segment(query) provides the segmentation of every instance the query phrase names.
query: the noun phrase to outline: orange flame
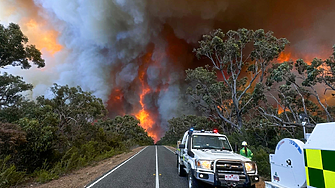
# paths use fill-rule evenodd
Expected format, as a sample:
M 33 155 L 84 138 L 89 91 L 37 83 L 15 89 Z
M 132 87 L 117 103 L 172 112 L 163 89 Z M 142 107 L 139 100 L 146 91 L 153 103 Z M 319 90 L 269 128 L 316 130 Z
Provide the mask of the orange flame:
M 139 77 L 141 84 L 142 91 L 140 95 L 140 99 L 139 104 L 140 102 L 141 109 L 136 115 L 135 113 L 135 117 L 140 120 L 140 126 L 146 130 L 149 136 L 153 138 L 156 143 L 159 139 L 159 136 L 153 129 L 155 122 L 151 117 L 150 113 L 149 112 L 145 110 L 145 106 L 144 99 L 147 94 L 151 91 L 150 87 L 144 82 L 145 71 L 141 71 L 139 75 Z M 148 55 L 151 56 L 151 54 Z
M 278 59 L 276 59 L 280 62 L 284 62 L 287 61 L 292 60 L 291 55 L 291 53 L 290 52 L 286 53 L 282 52 L 281 54 L 280 52 Z
M 37 48 L 41 49 L 45 49 L 51 53 L 52 55 L 59 51 L 63 48 L 57 41 L 58 34 L 56 31 L 52 30 L 47 30 L 42 23 L 38 23 L 35 19 L 31 19 L 23 25 L 27 26 L 23 28 L 22 29 L 27 36 L 28 36 L 30 43 L 34 44 Z

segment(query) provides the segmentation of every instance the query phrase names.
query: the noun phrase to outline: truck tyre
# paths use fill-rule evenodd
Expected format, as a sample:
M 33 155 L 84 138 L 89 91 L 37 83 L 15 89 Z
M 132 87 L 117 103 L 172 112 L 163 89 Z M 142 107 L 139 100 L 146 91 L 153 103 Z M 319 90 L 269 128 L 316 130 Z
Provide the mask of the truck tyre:
M 194 176 L 192 172 L 192 170 L 190 170 L 188 174 L 188 188 L 202 188 L 202 187 L 199 183 L 201 182 L 198 182 L 198 181 Z
M 177 171 L 179 176 L 185 176 L 186 174 L 186 173 L 183 167 L 180 163 L 180 159 L 178 155 L 177 157 Z

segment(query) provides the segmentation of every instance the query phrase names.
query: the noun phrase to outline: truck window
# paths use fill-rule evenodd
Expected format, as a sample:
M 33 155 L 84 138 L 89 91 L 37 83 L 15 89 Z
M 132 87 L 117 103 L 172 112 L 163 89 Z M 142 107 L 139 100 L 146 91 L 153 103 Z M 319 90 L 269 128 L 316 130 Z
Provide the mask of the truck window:
M 192 141 L 192 148 L 195 149 L 212 149 L 227 150 L 232 151 L 231 147 L 227 138 L 222 136 L 214 136 L 198 135 L 194 135 Z

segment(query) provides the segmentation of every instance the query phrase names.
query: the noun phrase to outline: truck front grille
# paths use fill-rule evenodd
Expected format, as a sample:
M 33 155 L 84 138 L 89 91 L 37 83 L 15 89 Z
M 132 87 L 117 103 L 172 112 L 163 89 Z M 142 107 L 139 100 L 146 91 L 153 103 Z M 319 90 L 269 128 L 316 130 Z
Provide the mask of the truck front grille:
M 225 175 L 231 175 L 231 174 L 235 175 L 239 175 L 239 179 L 243 181 L 246 178 L 244 172 L 243 165 L 241 162 L 233 161 L 222 161 L 220 160 L 216 162 L 216 172 L 219 180 L 221 181 L 225 180 Z

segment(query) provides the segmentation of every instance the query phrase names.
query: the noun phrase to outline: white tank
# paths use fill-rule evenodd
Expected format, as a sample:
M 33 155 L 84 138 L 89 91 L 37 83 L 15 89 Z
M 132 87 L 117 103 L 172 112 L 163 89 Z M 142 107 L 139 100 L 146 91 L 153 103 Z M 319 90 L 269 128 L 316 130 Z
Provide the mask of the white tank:
M 284 138 L 277 145 L 275 150 L 275 154 L 270 154 L 271 176 L 271 182 L 266 182 L 266 187 L 282 187 L 297 188 L 306 187 L 305 163 L 304 162 L 304 153 L 303 149 L 304 143 L 301 141 L 296 139 Z

